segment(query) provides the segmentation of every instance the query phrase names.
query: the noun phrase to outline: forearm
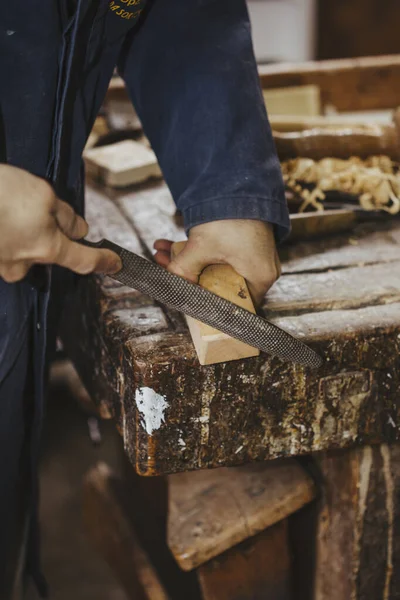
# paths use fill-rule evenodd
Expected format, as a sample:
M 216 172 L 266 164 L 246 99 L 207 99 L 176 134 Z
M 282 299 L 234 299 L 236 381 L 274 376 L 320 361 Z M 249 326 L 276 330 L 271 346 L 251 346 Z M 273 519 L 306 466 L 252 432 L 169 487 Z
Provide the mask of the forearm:
M 244 0 L 223 0 L 203 2 L 192 0 L 172 0 L 168 3 L 156 0 L 143 26 L 126 45 L 120 63 L 121 72 L 126 81 L 135 106 L 158 158 L 177 205 L 183 213 L 187 229 L 205 222 L 223 219 L 253 219 L 267 221 L 274 224 L 279 239 L 288 231 L 289 223 L 279 165 L 261 93 L 251 41 L 250 28 Z

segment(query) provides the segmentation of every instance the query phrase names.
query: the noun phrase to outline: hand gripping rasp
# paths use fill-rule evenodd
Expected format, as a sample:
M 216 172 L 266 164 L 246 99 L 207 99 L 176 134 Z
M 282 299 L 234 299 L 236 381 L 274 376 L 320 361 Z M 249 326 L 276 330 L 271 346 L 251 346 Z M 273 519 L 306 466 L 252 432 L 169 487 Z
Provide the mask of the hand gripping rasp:
M 120 256 L 123 268 L 109 276 L 117 281 L 150 296 L 168 307 L 175 309 L 213 327 L 226 334 L 262 351 L 285 360 L 316 368 L 322 365 L 322 359 L 317 353 L 302 342 L 267 320 L 242 308 L 231 302 L 179 276 L 170 273 L 159 265 L 121 247 L 110 241 L 104 239 L 95 243 L 84 240 L 85 245 L 96 248 L 109 249 Z

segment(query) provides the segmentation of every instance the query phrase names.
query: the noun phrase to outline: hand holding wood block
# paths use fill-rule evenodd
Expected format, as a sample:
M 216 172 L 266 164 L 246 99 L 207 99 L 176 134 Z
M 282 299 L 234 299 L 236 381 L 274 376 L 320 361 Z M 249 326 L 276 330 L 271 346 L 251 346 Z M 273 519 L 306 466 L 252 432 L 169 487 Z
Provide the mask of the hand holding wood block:
M 187 322 L 198 357 L 201 365 L 206 365 L 252 357 L 260 355 L 259 350 L 250 346 L 190 317 L 186 317 Z M 204 270 L 200 277 L 199 284 L 210 291 L 254 313 L 255 309 L 245 280 L 228 265 L 211 265 Z M 186 242 L 175 242 L 172 247 L 172 258 L 176 257 L 185 247 Z

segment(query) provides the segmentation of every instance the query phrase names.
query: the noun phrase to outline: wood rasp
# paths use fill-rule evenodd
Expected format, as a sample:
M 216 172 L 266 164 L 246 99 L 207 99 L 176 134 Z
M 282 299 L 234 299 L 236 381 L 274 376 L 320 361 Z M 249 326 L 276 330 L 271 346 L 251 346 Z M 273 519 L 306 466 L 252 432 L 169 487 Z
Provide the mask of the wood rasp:
M 322 359 L 318 354 L 302 342 L 280 328 L 261 317 L 248 311 L 225 299 L 179 276 L 170 273 L 159 265 L 123 248 L 108 240 L 104 239 L 95 243 L 84 240 L 85 245 L 96 248 L 108 249 L 118 254 L 122 262 L 122 268 L 110 277 L 123 284 L 150 296 L 168 307 L 175 309 L 271 355 L 279 357 L 285 360 L 316 368 L 322 365 Z

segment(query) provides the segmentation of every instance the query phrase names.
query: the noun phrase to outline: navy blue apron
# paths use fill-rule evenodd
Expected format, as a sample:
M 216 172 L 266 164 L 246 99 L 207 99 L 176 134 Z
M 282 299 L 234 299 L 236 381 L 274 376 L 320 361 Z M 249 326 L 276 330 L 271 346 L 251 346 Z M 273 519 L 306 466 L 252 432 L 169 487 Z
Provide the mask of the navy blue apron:
M 281 239 L 290 228 L 281 175 L 261 92 L 252 45 L 245 0 L 52 0 L 25 0 L 25 2 L 0 2 L 0 161 L 25 169 L 51 182 L 60 198 L 70 203 L 79 213 L 83 213 L 82 152 L 116 65 L 125 80 L 130 95 L 157 156 L 173 196 L 184 217 L 186 229 L 204 222 L 234 218 L 263 220 L 274 224 L 277 238 Z M 7 565 L 16 554 L 11 548 L 22 535 L 15 516 L 27 510 L 29 515 L 26 572 L 34 577 L 43 595 L 46 591 L 39 567 L 37 512 L 38 497 L 37 478 L 40 434 L 43 417 L 47 358 L 54 341 L 58 313 L 74 276 L 61 270 L 35 266 L 23 282 L 8 284 L 0 279 L 0 598 L 7 598 L 5 587 L 13 568 Z

